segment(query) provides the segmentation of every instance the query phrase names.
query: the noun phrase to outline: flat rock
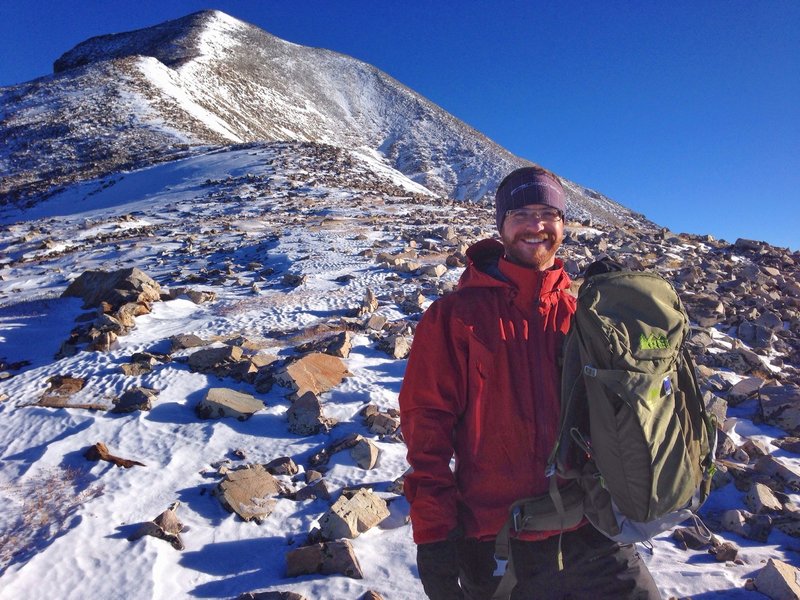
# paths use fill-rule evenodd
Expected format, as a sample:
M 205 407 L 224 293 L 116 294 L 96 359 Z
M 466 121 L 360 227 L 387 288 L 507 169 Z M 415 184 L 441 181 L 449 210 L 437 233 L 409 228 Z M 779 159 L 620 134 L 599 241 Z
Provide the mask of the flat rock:
M 324 353 L 311 353 L 291 363 L 284 368 L 275 373 L 275 380 L 278 384 L 288 388 L 292 391 L 294 397 L 299 398 L 309 391 L 318 396 L 332 389 L 341 383 L 345 377 L 351 375 L 341 359 Z
M 241 347 L 226 345 L 221 347 L 215 347 L 198 350 L 190 355 L 188 361 L 189 366 L 192 371 L 201 372 L 211 372 L 216 370 L 228 368 L 232 364 L 238 362 L 244 356 Z
M 243 421 L 264 408 L 263 402 L 250 395 L 226 388 L 210 388 L 205 398 L 196 406 L 196 412 L 201 419 L 212 419 L 230 417 Z
M 275 496 L 283 492 L 283 488 L 278 480 L 267 471 L 263 465 L 249 465 L 239 469 L 228 471 L 223 479 L 216 488 L 215 492 L 226 509 L 237 514 L 245 521 L 253 520 L 260 522 L 272 513 L 277 502 Z

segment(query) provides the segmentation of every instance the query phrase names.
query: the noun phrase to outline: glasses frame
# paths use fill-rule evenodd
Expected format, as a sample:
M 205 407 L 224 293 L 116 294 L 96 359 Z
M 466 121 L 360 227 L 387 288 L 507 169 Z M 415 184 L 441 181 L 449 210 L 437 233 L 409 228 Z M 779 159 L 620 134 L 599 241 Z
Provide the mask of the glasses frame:
M 504 219 L 509 219 L 515 224 L 519 225 L 530 222 L 557 223 L 563 221 L 564 217 L 563 212 L 555 208 L 534 209 L 524 208 L 518 208 L 506 211 Z

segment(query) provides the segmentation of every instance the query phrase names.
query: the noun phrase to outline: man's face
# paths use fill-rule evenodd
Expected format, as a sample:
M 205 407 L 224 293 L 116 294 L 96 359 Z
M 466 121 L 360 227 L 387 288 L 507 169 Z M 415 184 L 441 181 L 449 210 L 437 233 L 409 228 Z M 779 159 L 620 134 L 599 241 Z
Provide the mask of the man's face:
M 531 204 L 519 209 L 507 211 L 500 233 L 502 242 L 505 248 L 505 256 L 509 261 L 539 270 L 545 270 L 550 268 L 554 265 L 555 255 L 563 240 L 564 234 L 564 228 L 563 217 L 553 221 L 552 217 L 560 213 L 554 208 L 539 204 Z

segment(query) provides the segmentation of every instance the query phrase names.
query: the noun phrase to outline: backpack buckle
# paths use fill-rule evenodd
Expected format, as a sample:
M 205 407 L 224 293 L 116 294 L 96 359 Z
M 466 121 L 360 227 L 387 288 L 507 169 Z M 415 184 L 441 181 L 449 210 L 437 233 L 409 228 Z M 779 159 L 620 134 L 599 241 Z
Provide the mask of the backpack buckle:
M 593 367 L 590 365 L 586 365 L 583 370 L 585 375 L 589 376 L 590 377 L 596 377 L 597 375 L 597 369 Z
M 496 577 L 501 577 L 505 575 L 507 569 L 508 559 L 502 559 L 495 555 L 494 558 L 496 564 L 495 569 L 492 575 Z
M 511 514 L 512 522 L 515 531 L 521 531 L 521 525 L 520 520 L 522 511 L 520 507 L 518 506 L 513 509 Z

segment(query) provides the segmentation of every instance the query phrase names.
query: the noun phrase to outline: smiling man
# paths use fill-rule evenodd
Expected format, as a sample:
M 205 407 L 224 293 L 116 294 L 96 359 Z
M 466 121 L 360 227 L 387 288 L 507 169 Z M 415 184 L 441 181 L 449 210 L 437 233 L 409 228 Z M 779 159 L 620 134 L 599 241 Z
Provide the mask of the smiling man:
M 567 291 L 571 282 L 556 254 L 564 238 L 565 192 L 556 175 L 535 166 L 513 171 L 501 182 L 496 193 L 496 221 L 501 240 L 481 240 L 467 251 L 468 263 L 456 291 L 434 302 L 418 324 L 400 395 L 401 422 L 412 472 L 405 479 L 405 494 L 410 503 L 414 539 L 418 546 L 417 564 L 426 595 L 435 600 L 492 598 L 500 579 L 495 575 L 494 540 L 508 518 L 510 504 L 520 499 L 547 494 L 546 463 L 558 432 L 561 348 L 575 310 L 575 300 Z M 511 599 L 551 598 L 659 598 L 657 588 L 633 546 L 616 545 L 586 523 L 559 537 L 560 531 L 520 531 L 510 543 L 516 581 Z M 563 553 L 563 569 L 559 568 L 558 554 Z

